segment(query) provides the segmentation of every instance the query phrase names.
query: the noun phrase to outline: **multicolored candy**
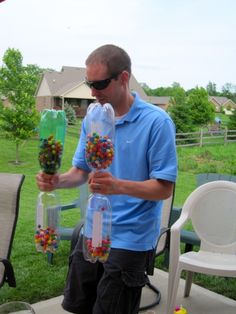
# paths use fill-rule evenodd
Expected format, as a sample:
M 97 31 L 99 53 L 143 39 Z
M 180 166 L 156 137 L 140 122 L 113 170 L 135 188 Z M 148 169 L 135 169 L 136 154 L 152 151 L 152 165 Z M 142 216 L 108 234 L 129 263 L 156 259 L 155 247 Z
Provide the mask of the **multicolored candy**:
M 92 169 L 99 170 L 108 168 L 111 164 L 113 160 L 114 154 L 114 146 L 111 139 L 107 136 L 100 136 L 98 133 L 94 132 L 93 134 L 89 134 L 87 137 L 86 148 L 86 159 L 88 164 Z
M 99 259 L 99 261 L 104 262 L 107 260 L 109 253 L 110 249 L 111 241 L 109 237 L 102 239 L 102 241 L 98 246 L 94 247 L 92 245 L 92 238 L 87 238 L 86 243 L 87 247 L 87 251 L 94 260 Z
M 55 174 L 60 167 L 61 163 L 62 154 L 63 150 L 63 146 L 61 142 L 57 140 L 54 139 L 53 135 L 52 135 L 45 139 L 41 139 L 40 144 L 39 156 L 38 157 L 41 169 L 46 173 L 49 174 Z
M 43 252 L 44 253 L 48 252 L 55 253 L 58 247 L 58 243 L 59 239 L 58 235 L 54 229 L 47 227 L 49 228 L 44 229 L 39 225 L 34 237 L 35 239 L 36 250 L 39 252 Z

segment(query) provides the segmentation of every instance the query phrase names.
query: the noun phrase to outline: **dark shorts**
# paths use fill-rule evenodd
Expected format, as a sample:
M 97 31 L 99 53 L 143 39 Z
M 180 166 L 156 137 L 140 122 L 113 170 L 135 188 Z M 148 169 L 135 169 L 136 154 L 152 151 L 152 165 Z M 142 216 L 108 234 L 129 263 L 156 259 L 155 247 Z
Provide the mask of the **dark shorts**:
M 148 281 L 147 270 L 153 261 L 154 251 L 141 252 L 118 249 L 111 249 L 107 262 L 103 264 L 99 262 L 93 263 L 84 260 L 82 252 L 82 237 L 80 237 L 69 259 L 69 267 L 62 306 L 66 310 L 73 313 L 84 314 L 136 314 L 139 310 L 142 288 Z

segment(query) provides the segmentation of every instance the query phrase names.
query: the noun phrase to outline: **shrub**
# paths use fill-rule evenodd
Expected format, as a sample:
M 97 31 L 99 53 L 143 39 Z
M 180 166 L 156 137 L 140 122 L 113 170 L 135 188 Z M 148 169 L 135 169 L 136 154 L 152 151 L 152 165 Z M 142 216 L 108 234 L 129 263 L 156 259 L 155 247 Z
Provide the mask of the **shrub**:
M 69 125 L 75 125 L 76 123 L 76 115 L 75 111 L 72 106 L 68 103 L 66 101 L 65 106 L 65 112 L 67 120 Z

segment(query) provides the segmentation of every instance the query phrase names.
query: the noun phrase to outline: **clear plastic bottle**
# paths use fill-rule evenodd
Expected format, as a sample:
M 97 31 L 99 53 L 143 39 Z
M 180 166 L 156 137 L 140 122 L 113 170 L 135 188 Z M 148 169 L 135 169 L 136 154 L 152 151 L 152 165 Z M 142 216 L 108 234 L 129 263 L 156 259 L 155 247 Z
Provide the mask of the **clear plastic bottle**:
M 40 192 L 38 196 L 36 212 L 36 228 L 35 239 L 36 251 L 45 253 L 48 252 L 54 253 L 58 248 L 60 237 L 58 230 L 60 215 L 60 208 L 58 196 L 55 192 L 45 193 L 47 192 Z
M 92 171 L 106 171 L 112 163 L 114 156 L 114 139 L 115 123 L 114 112 L 112 107 L 109 103 L 102 105 L 98 103 L 93 103 L 88 108 L 86 118 L 87 137 L 86 146 L 86 160 Z M 97 261 L 105 263 L 109 255 L 111 244 L 112 211 L 109 199 L 105 195 L 94 193 L 89 198 L 86 211 L 85 223 L 83 233 L 83 254 L 85 259 L 93 263 Z
M 65 112 L 61 110 L 44 110 L 41 115 L 40 126 L 40 143 L 38 159 L 42 171 L 49 175 L 55 174 L 60 169 L 65 137 L 66 125 L 66 121 Z M 61 207 L 57 193 L 54 191 L 52 192 L 40 192 L 37 199 L 36 216 L 36 223 L 35 240 L 36 250 L 44 253 L 49 252 L 54 253 L 58 248 L 60 237 L 58 227 L 59 227 L 60 213 Z
M 85 223 L 84 232 L 83 244 L 84 250 L 83 249 L 85 259 L 93 263 L 94 263 L 98 260 L 101 262 L 105 262 L 107 259 L 110 251 L 111 239 L 111 218 L 112 213 L 110 203 L 107 197 L 101 194 L 96 194 L 91 195 L 88 200 Z

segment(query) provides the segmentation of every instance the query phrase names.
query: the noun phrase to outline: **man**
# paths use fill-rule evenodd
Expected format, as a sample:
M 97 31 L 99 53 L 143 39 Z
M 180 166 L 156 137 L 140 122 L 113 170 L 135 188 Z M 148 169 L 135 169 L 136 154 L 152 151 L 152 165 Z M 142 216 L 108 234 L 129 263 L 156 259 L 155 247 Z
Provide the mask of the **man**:
M 86 82 L 97 102 L 102 104 L 109 103 L 113 106 L 116 118 L 115 133 L 115 156 L 109 171 L 92 173 L 87 165 L 85 157 L 86 129 L 84 120 L 79 143 L 73 158 L 73 166 L 67 173 L 50 176 L 41 173 L 37 174 L 37 182 L 40 190 L 49 191 L 58 188 L 74 187 L 82 184 L 88 180 L 91 192 L 97 192 L 109 196 L 112 208 L 112 225 L 111 250 L 107 262 L 103 264 L 99 262 L 93 264 L 83 259 L 81 246 L 78 258 L 79 267 L 71 268 L 70 278 L 68 278 L 63 307 L 69 311 L 81 314 L 115 314 L 133 314 L 138 313 L 142 288 L 148 280 L 146 274 L 149 265 L 152 260 L 156 243 L 160 228 L 162 201 L 170 196 L 172 192 L 177 173 L 177 167 L 175 141 L 175 129 L 172 121 L 167 113 L 161 109 L 145 102 L 135 93 L 130 93 L 129 82 L 131 74 L 131 60 L 127 53 L 119 47 L 112 45 L 105 45 L 98 48 L 89 55 L 86 61 Z M 75 273 L 72 276 L 72 268 Z

